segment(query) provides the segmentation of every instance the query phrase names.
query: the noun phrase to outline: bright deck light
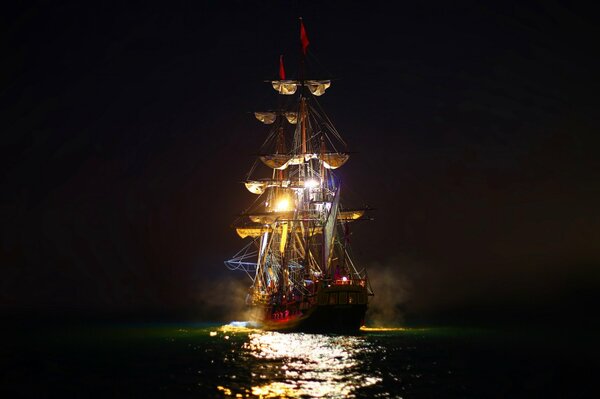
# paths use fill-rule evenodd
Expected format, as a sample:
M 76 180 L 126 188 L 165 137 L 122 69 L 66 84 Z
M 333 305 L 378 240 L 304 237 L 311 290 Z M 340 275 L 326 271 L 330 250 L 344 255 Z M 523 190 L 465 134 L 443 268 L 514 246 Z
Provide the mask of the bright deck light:
M 307 179 L 309 180 L 305 180 L 304 185 L 305 188 L 315 188 L 319 186 L 319 184 L 318 180 L 314 179 Z
M 277 212 L 283 212 L 291 210 L 291 204 L 289 199 L 284 197 L 285 198 L 280 198 L 276 203 L 274 210 Z

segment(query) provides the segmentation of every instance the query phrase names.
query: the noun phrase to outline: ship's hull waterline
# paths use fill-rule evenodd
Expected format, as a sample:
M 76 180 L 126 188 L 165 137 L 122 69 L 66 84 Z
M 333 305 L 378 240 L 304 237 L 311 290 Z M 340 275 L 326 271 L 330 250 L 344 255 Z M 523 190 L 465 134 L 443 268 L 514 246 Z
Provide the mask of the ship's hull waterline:
M 254 314 L 257 322 L 263 330 L 283 332 L 330 333 L 357 333 L 364 324 L 367 307 L 367 290 L 363 287 L 345 287 L 333 286 L 320 290 L 315 297 L 315 303 L 310 305 L 306 303 L 293 302 L 285 306 L 254 305 Z

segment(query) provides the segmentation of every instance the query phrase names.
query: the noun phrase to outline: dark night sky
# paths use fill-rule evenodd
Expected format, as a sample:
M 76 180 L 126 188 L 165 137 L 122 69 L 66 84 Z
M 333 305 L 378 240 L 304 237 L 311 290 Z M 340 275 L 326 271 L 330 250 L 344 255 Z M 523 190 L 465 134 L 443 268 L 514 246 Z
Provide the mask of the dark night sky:
M 372 275 L 392 276 L 403 292 L 394 302 L 415 319 L 551 317 L 560 320 L 582 313 L 600 288 L 600 182 L 598 97 L 600 60 L 596 47 L 600 29 L 592 10 L 562 2 L 502 2 L 502 6 L 483 5 L 478 2 L 413 2 L 390 9 L 391 2 L 141 2 L 37 2 L 21 2 L 1 13 L 0 146 L 0 306 L 8 311 L 104 314 L 153 313 L 206 317 L 207 294 L 220 290 L 215 299 L 227 299 L 227 280 L 233 277 L 221 263 L 244 245 L 229 225 L 254 198 L 240 184 L 267 132 L 248 113 L 274 105 L 277 96 L 262 80 L 276 77 L 279 53 L 286 56 L 288 73 L 293 75 L 298 43 L 298 16 L 303 16 L 308 32 L 313 69 L 334 78 L 334 84 L 321 101 L 355 154 L 341 173 L 349 205 L 371 205 L 376 220 L 355 225 L 352 245 L 359 262 L 372 267 Z

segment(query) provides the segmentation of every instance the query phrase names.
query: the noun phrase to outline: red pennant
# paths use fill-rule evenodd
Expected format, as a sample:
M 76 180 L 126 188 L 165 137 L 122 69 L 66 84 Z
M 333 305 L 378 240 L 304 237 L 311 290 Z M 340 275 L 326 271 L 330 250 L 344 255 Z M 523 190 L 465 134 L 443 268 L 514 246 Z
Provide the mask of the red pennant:
M 306 55 L 309 42 L 305 28 L 302 20 L 300 20 L 300 25 L 301 23 L 300 30 L 300 36 L 302 48 L 304 55 Z
M 279 74 L 280 80 L 285 80 L 285 73 L 283 61 L 283 55 L 280 55 L 280 59 Z

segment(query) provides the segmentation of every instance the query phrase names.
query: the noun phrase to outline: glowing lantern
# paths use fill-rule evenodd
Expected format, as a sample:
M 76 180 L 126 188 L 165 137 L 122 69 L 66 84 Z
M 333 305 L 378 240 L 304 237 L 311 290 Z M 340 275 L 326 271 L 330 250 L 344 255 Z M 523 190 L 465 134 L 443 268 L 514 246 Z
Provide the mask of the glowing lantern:
M 307 188 L 315 188 L 319 186 L 319 181 L 315 179 L 309 179 L 304 182 L 304 187 Z
M 281 197 L 283 198 L 279 198 L 276 202 L 275 209 L 274 207 L 275 212 L 285 212 L 291 210 L 291 203 L 290 199 L 286 197 Z

